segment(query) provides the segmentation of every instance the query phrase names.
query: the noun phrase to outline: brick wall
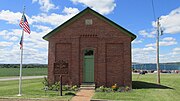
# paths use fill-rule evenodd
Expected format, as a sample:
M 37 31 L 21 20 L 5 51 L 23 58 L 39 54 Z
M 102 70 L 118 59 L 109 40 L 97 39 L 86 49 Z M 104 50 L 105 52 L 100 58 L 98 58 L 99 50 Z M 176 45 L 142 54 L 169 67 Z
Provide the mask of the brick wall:
M 94 78 L 96 86 L 102 86 L 100 85 L 110 86 L 116 83 L 119 85 L 126 85 L 131 86 L 132 83 L 131 78 L 131 37 L 128 36 L 108 23 L 104 21 L 90 13 L 86 13 L 75 21 L 70 24 L 54 34 L 49 40 L 49 44 L 48 69 L 48 78 L 50 82 L 50 83 L 54 83 L 57 79 L 53 73 L 54 69 L 53 64 L 57 61 L 62 59 L 67 60 L 70 65 L 69 66 L 69 73 L 64 79 L 64 84 L 68 83 L 69 84 L 73 84 L 79 85 L 82 83 L 83 77 L 83 50 L 89 48 L 94 49 Z M 92 25 L 85 25 L 85 19 L 92 19 L 93 23 Z

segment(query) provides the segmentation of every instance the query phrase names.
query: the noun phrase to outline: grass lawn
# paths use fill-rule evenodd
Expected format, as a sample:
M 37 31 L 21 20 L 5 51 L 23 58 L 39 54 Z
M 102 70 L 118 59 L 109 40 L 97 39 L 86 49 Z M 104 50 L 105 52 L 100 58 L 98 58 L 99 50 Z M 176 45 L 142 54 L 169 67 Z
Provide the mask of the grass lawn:
M 42 91 L 43 85 L 42 83 L 43 79 L 34 79 L 32 80 L 23 80 L 22 83 L 22 95 L 24 96 L 19 97 L 17 96 L 18 92 L 18 80 L 12 81 L 0 81 L 0 101 L 3 98 L 8 98 L 6 97 L 15 98 L 19 98 L 23 99 L 23 98 L 27 99 L 32 98 L 43 98 L 45 101 L 45 99 L 49 101 L 50 100 L 57 100 L 55 99 L 62 100 L 68 100 L 73 96 L 64 95 L 65 93 L 65 91 L 63 91 L 63 96 L 58 96 L 59 92 L 53 91 L 47 91 L 47 95 L 45 97 L 45 93 L 43 89 Z
M 161 74 L 161 85 L 157 85 L 156 82 L 156 77 L 158 77 L 154 74 L 152 74 L 140 75 L 138 79 L 138 74 L 133 74 L 133 90 L 129 92 L 121 92 L 112 93 L 114 92 L 109 93 L 105 92 L 96 92 L 94 96 L 93 95 L 93 99 L 104 99 L 115 100 L 138 101 L 180 101 L 180 74 Z
M 47 68 L 23 68 L 22 71 L 23 69 L 22 74 L 24 76 L 34 76 L 43 75 L 47 75 Z M 0 77 L 16 76 L 19 76 L 19 70 L 20 72 L 19 68 L 0 68 Z

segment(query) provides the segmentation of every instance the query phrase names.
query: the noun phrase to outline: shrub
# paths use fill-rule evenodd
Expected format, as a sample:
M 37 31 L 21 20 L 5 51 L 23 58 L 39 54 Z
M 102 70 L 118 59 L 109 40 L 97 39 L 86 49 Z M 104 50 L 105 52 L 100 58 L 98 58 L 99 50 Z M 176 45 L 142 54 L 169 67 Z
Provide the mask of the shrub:
M 43 89 L 41 90 L 46 90 L 59 91 L 60 89 L 60 81 L 58 82 L 53 83 L 55 84 L 50 85 L 48 82 L 47 76 L 46 78 L 45 76 L 42 82 L 43 86 Z M 72 86 L 68 85 L 63 85 L 62 88 L 63 91 L 78 91 L 78 89 L 77 85 Z
M 104 86 L 100 86 L 99 88 L 96 88 L 96 92 L 104 92 Z
M 63 85 L 65 86 L 62 86 L 62 90 L 65 91 L 70 91 L 71 87 L 72 86 L 67 85 Z
M 71 87 L 71 90 L 74 91 L 78 91 L 78 89 L 77 85 L 75 85 Z
M 96 92 L 111 92 L 112 91 L 111 88 L 103 87 L 105 86 L 101 86 L 98 88 L 96 88 Z
M 117 91 L 118 89 L 117 84 L 115 84 L 112 86 L 111 87 L 113 91 Z
M 42 82 L 44 86 L 49 86 L 48 80 L 47 77 L 44 77 L 43 81 Z
M 58 91 L 59 91 L 60 87 L 60 80 L 59 82 L 55 82 L 54 86 L 53 84 L 52 87 L 53 89 L 51 90 Z
M 126 86 L 125 87 L 125 91 L 130 91 L 132 89 L 130 87 Z
M 130 87 L 126 86 L 124 87 L 119 87 L 117 91 L 120 92 L 126 92 L 131 90 Z
M 127 86 L 124 86 L 118 87 L 117 84 L 115 84 L 109 88 L 108 87 L 100 86 L 98 89 L 97 87 L 95 91 L 98 92 L 113 92 L 111 91 L 116 92 L 126 92 L 131 90 L 131 88 Z

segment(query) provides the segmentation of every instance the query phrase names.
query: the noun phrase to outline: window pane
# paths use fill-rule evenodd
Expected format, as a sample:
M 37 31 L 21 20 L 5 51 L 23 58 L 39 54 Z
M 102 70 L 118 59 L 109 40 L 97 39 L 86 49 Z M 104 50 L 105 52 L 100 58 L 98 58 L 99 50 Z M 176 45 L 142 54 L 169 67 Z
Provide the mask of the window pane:
M 91 56 L 95 53 L 92 53 L 95 51 L 91 50 L 85 50 L 85 51 L 84 55 L 87 56 Z

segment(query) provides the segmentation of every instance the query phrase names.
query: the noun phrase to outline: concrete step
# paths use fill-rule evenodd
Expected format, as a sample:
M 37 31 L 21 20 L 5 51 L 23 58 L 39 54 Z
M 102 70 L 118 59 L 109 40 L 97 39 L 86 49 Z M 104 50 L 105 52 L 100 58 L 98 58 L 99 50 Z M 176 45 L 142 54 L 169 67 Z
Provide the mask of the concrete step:
M 95 84 L 93 83 L 82 83 L 80 87 L 80 89 L 89 90 L 94 90 L 95 88 Z

